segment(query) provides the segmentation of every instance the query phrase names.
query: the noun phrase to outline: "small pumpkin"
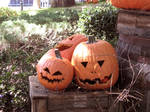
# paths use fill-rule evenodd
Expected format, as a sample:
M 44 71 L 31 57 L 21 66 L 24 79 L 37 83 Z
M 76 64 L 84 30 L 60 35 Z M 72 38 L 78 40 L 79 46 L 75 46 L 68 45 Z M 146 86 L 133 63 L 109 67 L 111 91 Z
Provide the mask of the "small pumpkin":
M 59 42 L 56 47 L 57 48 L 61 50 L 60 52 L 62 57 L 63 57 L 69 60 L 70 61 L 71 61 L 72 55 L 75 48 L 78 44 L 82 42 L 87 41 L 87 38 L 83 35 L 79 34 L 75 34 L 67 38 L 66 39 Z M 65 47 L 68 46 L 66 49 L 62 50 L 61 49 Z
M 115 50 L 114 49 L 109 43 L 103 40 L 96 41 L 94 38 L 90 36 L 88 42 L 83 42 L 78 45 L 75 49 L 72 58 L 72 62 L 71 62 L 75 69 L 75 77 L 80 86 L 86 89 L 90 89 L 93 90 L 109 88 L 115 84 L 118 78 L 118 72 L 119 66 L 118 68 L 118 63 Z
M 70 62 L 66 59 L 62 58 L 58 49 L 55 49 L 55 54 L 56 56 L 47 57 L 46 59 L 46 57 L 39 61 L 36 67 L 37 72 L 39 81 L 42 85 L 51 90 L 56 90 L 54 91 L 59 90 L 57 91 L 62 90 L 63 90 L 68 87 L 68 86 L 71 82 L 73 77 L 73 67 Z
M 112 5 L 118 8 L 131 9 L 146 10 L 150 10 L 150 0 L 111 0 Z
M 55 54 L 54 49 L 56 48 L 59 49 L 60 51 L 61 56 L 64 58 L 69 59 L 67 60 L 71 61 L 72 55 L 75 48 L 78 44 L 82 42 L 87 41 L 87 38 L 83 35 L 79 34 L 75 34 L 69 37 L 64 40 L 60 41 L 55 47 L 55 48 L 48 50 L 50 51 L 48 51 L 42 56 L 41 60 L 44 60 L 49 57 L 54 56 L 55 56 Z

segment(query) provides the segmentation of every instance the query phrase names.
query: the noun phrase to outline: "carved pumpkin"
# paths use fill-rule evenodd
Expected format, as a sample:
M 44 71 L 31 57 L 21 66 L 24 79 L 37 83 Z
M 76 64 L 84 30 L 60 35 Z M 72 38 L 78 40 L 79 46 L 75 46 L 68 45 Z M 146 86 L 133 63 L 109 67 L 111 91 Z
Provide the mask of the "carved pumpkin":
M 66 59 L 62 58 L 60 55 L 60 53 L 58 49 L 55 49 L 55 55 L 57 56 L 53 57 L 55 56 L 48 57 L 44 59 L 43 57 L 42 60 L 39 61 L 36 67 L 38 75 L 38 78 L 41 84 L 47 88 L 51 90 L 62 90 L 66 88 L 67 88 L 67 86 L 71 83 L 73 76 L 73 67 L 70 62 Z
M 75 48 L 78 44 L 82 42 L 87 41 L 87 38 L 83 35 L 79 34 L 75 34 L 71 36 L 64 40 L 63 40 L 57 44 L 59 45 L 56 46 L 56 48 L 60 49 L 60 52 L 62 57 L 63 57 L 69 60 L 70 61 L 71 61 L 72 55 Z M 61 50 L 61 49 L 65 48 L 67 45 L 67 48 L 63 50 Z
M 75 77 L 80 86 L 86 89 L 92 89 L 92 90 L 109 88 L 110 87 L 115 84 L 118 78 L 118 64 L 116 54 L 114 48 L 107 42 L 102 40 L 96 41 L 95 40 L 93 37 L 89 37 L 89 38 L 88 42 L 83 42 L 78 45 L 75 49 L 72 58 L 72 64 L 75 68 Z
M 150 0 L 111 0 L 112 5 L 113 5 L 119 8 L 132 9 L 146 10 L 150 10 Z
M 77 34 L 73 35 L 64 40 L 63 40 L 56 45 L 55 48 L 48 50 L 50 51 L 48 51 L 42 56 L 41 60 L 44 60 L 49 57 L 54 56 L 55 56 L 55 54 L 54 49 L 56 48 L 60 50 L 60 53 L 62 57 L 68 59 L 70 61 L 71 61 L 72 55 L 74 50 L 77 45 L 81 42 L 87 41 L 87 38 L 84 36 L 80 34 Z

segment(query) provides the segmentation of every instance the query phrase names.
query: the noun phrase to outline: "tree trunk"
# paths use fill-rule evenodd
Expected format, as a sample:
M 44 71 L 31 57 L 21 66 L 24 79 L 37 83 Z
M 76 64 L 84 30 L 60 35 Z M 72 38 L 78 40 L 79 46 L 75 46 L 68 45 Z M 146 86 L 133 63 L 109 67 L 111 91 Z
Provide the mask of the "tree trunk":
M 75 5 L 75 0 L 51 0 L 51 7 L 67 7 Z

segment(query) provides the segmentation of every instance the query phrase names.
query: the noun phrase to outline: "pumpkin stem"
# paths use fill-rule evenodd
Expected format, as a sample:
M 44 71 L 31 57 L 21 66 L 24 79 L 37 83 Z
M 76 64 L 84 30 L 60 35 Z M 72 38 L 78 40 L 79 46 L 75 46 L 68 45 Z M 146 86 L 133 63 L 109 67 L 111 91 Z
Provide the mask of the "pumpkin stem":
M 62 59 L 62 57 L 60 53 L 59 49 L 55 49 L 55 52 L 56 58 Z
M 95 43 L 96 42 L 95 37 L 90 35 L 89 37 L 88 35 L 88 44 Z

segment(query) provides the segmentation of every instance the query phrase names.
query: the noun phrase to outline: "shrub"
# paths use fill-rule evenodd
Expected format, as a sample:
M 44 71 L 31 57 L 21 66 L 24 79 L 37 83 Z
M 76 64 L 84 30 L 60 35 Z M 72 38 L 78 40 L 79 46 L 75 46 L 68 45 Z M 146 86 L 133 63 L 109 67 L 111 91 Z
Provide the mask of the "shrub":
M 65 32 L 71 33 L 69 35 L 76 33 L 77 25 L 76 26 L 79 17 L 78 16 L 78 11 L 76 9 L 60 8 L 49 8 L 47 9 L 43 9 L 38 11 L 33 14 L 29 12 L 27 12 L 25 11 L 20 14 L 19 19 L 25 20 L 29 23 L 41 25 L 46 25 L 47 27 L 52 29 L 58 32 L 58 33 Z
M 43 25 L 43 26 L 38 25 L 34 24 L 30 24 L 25 20 L 16 20 L 12 21 L 11 20 L 3 22 L 0 26 L 0 40 L 6 40 L 10 43 L 14 43 L 13 42 L 17 43 L 18 41 L 22 41 L 22 42 L 28 39 L 27 37 L 31 36 L 32 35 L 40 35 L 41 37 L 45 37 L 47 32 L 47 27 Z
M 29 41 L 25 43 L 17 43 L 18 45 L 15 44 L 15 46 L 0 53 L 0 64 L 1 62 L 0 71 L 0 110 L 3 112 L 30 112 L 30 106 L 29 89 L 29 85 L 28 76 L 32 75 L 36 75 L 35 64 L 36 66 L 37 61 L 50 47 L 49 42 L 48 44 L 47 39 L 42 39 L 38 36 L 31 36 L 33 37 L 29 37 Z
M 102 37 L 107 39 L 109 40 L 117 36 L 118 34 L 117 35 L 116 31 L 115 27 L 116 29 L 117 12 L 118 12 L 116 8 L 112 7 L 110 4 L 106 3 L 102 4 L 100 5 L 102 6 L 98 6 L 95 8 L 85 8 L 80 12 L 82 13 L 79 13 L 78 30 L 88 35 L 93 35 L 100 38 Z
M 6 21 L 12 19 L 16 19 L 18 16 L 17 12 L 8 8 L 0 8 L 0 24 L 4 21 Z
M 25 11 L 21 11 L 19 15 L 18 19 L 22 20 L 26 20 L 26 21 L 30 22 L 31 18 L 31 14 L 30 16 L 29 13 Z
M 21 13 L 19 18 L 22 19 L 27 20 L 29 22 L 37 24 L 42 24 L 40 25 L 47 24 L 51 24 L 53 22 L 70 22 L 77 21 L 78 19 L 78 15 L 77 10 L 65 8 L 61 8 L 53 9 L 55 8 L 51 8 L 47 9 L 39 10 L 38 13 L 37 11 L 35 15 L 30 15 L 29 12 L 23 12 Z

